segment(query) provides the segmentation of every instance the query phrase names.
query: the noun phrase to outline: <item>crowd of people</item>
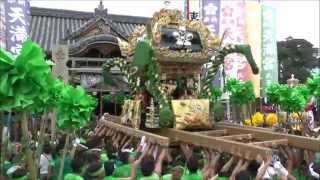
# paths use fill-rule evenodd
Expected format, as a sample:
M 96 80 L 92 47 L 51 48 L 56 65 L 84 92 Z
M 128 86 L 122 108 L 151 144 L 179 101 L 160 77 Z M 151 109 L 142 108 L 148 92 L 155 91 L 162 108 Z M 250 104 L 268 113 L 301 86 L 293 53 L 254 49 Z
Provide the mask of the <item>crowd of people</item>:
M 256 179 L 260 180 L 269 179 L 284 179 L 311 180 L 320 179 L 320 152 L 310 152 L 292 148 L 288 146 L 278 148 L 276 153 L 257 160 L 251 161 L 222 152 L 217 152 L 213 150 L 182 143 L 178 145 L 170 147 L 162 147 L 156 144 L 150 142 L 144 136 L 140 139 L 120 133 L 110 129 L 102 136 L 92 135 L 88 137 L 86 141 L 81 141 L 77 140 L 71 143 L 63 162 L 62 176 L 64 180 L 153 180 L 161 179 L 166 180 L 199 180 L 214 179 L 247 180 Z M 60 166 L 62 161 L 61 156 L 65 142 L 65 137 L 62 136 L 56 144 L 45 144 L 38 163 L 40 180 L 58 179 Z M 4 169 L 3 179 L 24 180 L 30 179 L 27 169 L 22 160 L 21 153 L 13 151 L 6 159 Z

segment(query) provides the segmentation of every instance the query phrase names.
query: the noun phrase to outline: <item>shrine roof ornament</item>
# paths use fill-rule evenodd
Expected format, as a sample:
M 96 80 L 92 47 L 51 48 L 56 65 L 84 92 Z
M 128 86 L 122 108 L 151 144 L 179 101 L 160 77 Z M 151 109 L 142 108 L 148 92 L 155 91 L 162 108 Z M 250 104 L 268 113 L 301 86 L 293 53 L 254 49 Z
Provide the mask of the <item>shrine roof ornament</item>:
M 99 4 L 97 8 L 95 8 L 94 16 L 96 16 L 107 17 L 108 13 L 108 12 L 107 8 L 104 8 L 103 2 L 104 1 L 100 0 Z
M 155 12 L 151 20 L 151 23 L 146 26 L 138 26 L 128 38 L 128 43 L 124 42 L 120 42 L 120 48 L 124 56 L 131 56 L 134 52 L 134 50 L 139 39 L 143 36 L 148 36 L 150 39 L 156 55 L 159 61 L 193 62 L 200 63 L 204 63 L 208 61 L 210 57 L 214 55 L 220 44 L 220 40 L 216 35 L 212 34 L 202 21 L 196 20 L 189 20 L 184 18 L 182 12 L 176 9 L 170 9 L 164 8 L 157 12 Z

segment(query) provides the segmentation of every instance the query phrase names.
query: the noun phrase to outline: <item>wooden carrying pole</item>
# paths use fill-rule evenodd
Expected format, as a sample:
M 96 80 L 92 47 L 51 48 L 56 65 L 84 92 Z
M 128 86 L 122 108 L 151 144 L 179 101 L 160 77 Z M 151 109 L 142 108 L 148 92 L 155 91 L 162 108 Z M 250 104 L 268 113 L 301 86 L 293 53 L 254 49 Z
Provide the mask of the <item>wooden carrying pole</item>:
M 248 144 L 230 140 L 224 139 L 221 138 L 223 137 L 212 137 L 196 133 L 169 128 L 165 129 L 161 129 L 154 132 L 162 136 L 166 136 L 167 137 L 171 140 L 183 142 L 191 144 L 202 147 L 213 149 L 220 152 L 226 152 L 232 154 L 236 156 L 242 157 L 246 159 L 251 160 L 257 159 L 272 154 L 272 149 L 252 144 Z
M 104 128 L 109 128 L 115 131 L 121 132 L 128 135 L 141 138 L 141 137 L 145 136 L 146 138 L 149 142 L 158 144 L 162 146 L 168 147 L 170 144 L 169 138 L 155 134 L 140 130 L 125 126 L 111 121 L 105 120 L 100 120 L 100 125 L 106 127 Z
M 257 139 L 268 141 L 268 140 L 287 139 L 288 143 L 288 145 L 294 147 L 307 150 L 316 151 L 314 152 L 320 151 L 320 140 L 315 139 L 307 137 L 280 133 L 270 131 L 263 128 L 258 128 L 246 126 L 241 126 L 233 125 L 226 123 L 220 123 L 222 124 L 217 124 L 214 129 L 223 129 L 227 130 L 228 133 L 233 134 L 252 134 L 253 137 Z

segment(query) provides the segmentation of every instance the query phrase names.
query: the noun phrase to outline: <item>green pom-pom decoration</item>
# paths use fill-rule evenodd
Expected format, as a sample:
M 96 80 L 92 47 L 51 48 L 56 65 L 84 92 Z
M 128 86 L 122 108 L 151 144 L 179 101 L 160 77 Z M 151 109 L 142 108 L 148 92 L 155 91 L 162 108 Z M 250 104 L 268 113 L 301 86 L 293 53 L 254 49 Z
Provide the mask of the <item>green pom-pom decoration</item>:
M 78 86 L 75 88 L 69 85 L 66 85 L 63 89 L 61 93 L 61 97 L 59 103 L 59 105 L 57 111 L 57 119 L 56 123 L 58 128 L 64 130 L 62 131 L 72 132 L 77 129 L 81 128 L 87 124 L 90 120 L 91 114 L 95 107 L 97 102 L 94 98 L 86 94 L 85 90 L 82 87 Z

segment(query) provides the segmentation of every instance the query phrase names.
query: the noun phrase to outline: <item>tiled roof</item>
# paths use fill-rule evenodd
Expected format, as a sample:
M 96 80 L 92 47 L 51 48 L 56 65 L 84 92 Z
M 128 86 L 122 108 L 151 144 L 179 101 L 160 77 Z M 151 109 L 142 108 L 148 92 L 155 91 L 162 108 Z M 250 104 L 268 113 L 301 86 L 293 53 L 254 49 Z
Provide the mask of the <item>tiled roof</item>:
M 94 14 L 89 12 L 84 12 L 67 10 L 53 9 L 40 8 L 36 7 L 31 7 L 31 30 L 30 35 L 31 39 L 41 45 L 47 52 L 51 51 L 54 44 L 58 43 L 59 40 L 64 39 L 70 34 L 75 31 L 82 27 L 85 23 L 94 18 Z M 112 26 L 116 28 L 122 37 L 127 37 L 133 31 L 136 26 L 145 24 L 149 22 L 150 18 L 132 16 L 128 16 L 108 14 L 108 18 L 112 21 Z

